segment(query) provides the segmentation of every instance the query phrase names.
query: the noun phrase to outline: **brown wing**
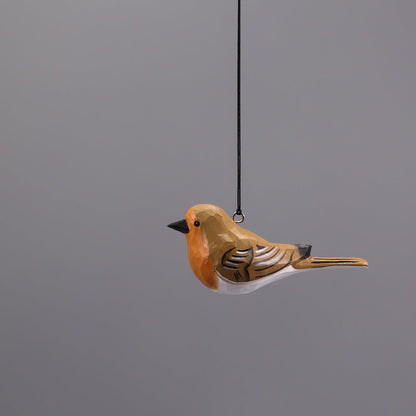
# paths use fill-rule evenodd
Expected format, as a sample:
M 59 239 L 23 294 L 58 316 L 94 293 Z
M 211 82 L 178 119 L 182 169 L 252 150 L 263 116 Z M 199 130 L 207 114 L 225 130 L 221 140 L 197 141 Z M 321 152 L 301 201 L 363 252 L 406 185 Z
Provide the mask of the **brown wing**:
M 253 253 L 254 251 L 252 247 L 245 249 L 239 249 L 236 247 L 234 247 L 225 252 L 221 259 L 221 263 L 218 265 L 217 270 L 223 277 L 231 281 L 238 282 L 246 282 L 251 280 L 249 275 L 248 268 L 251 264 L 253 259 Z
M 310 254 L 310 246 L 299 246 L 287 244 L 270 244 L 268 245 L 256 245 L 252 247 L 241 249 L 234 247 L 225 252 L 220 263 L 217 267 L 217 271 L 225 278 L 234 282 L 247 282 L 263 278 L 279 271 L 296 261 Z

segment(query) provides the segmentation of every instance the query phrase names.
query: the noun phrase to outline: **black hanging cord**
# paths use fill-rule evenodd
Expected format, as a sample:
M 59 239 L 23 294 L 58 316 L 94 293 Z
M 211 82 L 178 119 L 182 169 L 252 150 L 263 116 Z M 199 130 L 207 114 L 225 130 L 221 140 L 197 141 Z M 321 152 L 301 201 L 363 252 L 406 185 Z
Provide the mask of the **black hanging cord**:
M 238 31 L 237 42 L 237 208 L 233 216 L 233 220 L 237 223 L 243 222 L 245 217 L 241 209 L 241 0 L 238 0 L 238 9 L 237 13 L 238 17 L 237 27 Z M 239 220 L 235 219 L 240 216 Z

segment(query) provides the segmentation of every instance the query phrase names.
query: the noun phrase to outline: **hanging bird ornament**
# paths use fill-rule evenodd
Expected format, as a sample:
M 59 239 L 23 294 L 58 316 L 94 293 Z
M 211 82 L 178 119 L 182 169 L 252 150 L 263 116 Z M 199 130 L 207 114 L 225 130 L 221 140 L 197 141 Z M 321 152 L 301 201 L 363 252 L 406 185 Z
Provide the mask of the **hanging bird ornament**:
M 235 294 L 244 294 L 252 292 L 268 284 L 294 273 L 310 269 L 337 266 L 361 266 L 368 267 L 368 262 L 364 259 L 352 257 L 311 257 L 311 245 L 283 244 L 270 242 L 238 225 L 244 221 L 244 215 L 241 209 L 241 55 L 241 0 L 238 0 L 237 73 L 237 208 L 232 218 L 228 216 L 224 210 L 214 205 L 208 204 L 195 205 L 188 210 L 185 219 L 169 224 L 168 227 L 184 233 L 187 239 L 188 253 L 190 265 L 194 273 L 202 283 L 210 289 L 220 293 Z
M 368 262 L 364 259 L 352 257 L 311 257 L 311 245 L 285 244 L 269 242 L 256 234 L 241 227 L 219 207 L 209 204 L 202 204 L 194 206 L 188 210 L 185 219 L 170 224 L 167 226 L 186 235 L 190 265 L 194 273 L 202 283 L 210 289 L 219 293 L 234 294 L 244 294 L 252 292 L 264 286 L 289 275 L 309 269 L 337 266 L 368 266 Z

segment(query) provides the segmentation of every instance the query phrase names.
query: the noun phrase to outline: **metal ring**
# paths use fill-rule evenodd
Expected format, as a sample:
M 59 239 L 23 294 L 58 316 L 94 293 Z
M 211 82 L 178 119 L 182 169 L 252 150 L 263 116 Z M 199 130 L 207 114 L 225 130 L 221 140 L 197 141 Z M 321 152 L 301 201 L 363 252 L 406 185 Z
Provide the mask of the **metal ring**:
M 243 223 L 245 219 L 245 217 L 243 213 L 239 213 L 236 211 L 235 211 L 232 218 L 235 223 L 238 224 Z M 239 220 L 234 219 L 238 216 L 241 216 L 241 219 Z

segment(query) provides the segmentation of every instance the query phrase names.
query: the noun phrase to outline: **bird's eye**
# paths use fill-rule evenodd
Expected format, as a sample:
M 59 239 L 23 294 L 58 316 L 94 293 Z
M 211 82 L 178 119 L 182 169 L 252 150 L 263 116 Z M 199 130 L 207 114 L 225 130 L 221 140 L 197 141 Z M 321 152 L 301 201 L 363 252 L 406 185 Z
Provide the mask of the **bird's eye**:
M 200 223 L 197 219 L 194 223 L 195 228 L 196 227 L 199 227 L 200 225 Z

